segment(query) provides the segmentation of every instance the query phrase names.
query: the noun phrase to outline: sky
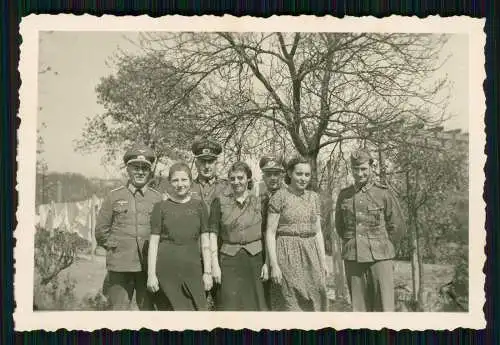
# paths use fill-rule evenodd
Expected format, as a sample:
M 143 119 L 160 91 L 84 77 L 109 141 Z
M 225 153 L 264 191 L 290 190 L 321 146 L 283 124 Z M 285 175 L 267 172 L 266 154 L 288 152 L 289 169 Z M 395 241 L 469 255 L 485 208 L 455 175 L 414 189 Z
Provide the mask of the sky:
M 137 38 L 137 32 L 88 32 L 54 31 L 40 33 L 39 60 L 39 70 L 44 71 L 48 65 L 51 70 L 38 75 L 38 98 L 39 106 L 38 121 L 40 133 L 44 141 L 44 148 L 43 158 L 47 163 L 49 171 L 80 173 L 88 177 L 109 178 L 120 176 L 120 171 L 118 167 L 104 166 L 100 163 L 104 152 L 95 152 L 85 155 L 74 151 L 75 141 L 81 138 L 87 117 L 92 117 L 105 111 L 98 103 L 95 88 L 101 78 L 114 73 L 114 69 L 110 59 L 119 48 L 129 52 L 139 52 L 138 48 L 129 41 Z M 441 55 L 450 57 L 440 71 L 447 75 L 453 86 L 451 102 L 448 111 L 454 116 L 444 124 L 446 129 L 460 129 L 468 132 L 468 111 L 469 107 L 468 90 L 468 37 L 464 35 L 452 35 Z

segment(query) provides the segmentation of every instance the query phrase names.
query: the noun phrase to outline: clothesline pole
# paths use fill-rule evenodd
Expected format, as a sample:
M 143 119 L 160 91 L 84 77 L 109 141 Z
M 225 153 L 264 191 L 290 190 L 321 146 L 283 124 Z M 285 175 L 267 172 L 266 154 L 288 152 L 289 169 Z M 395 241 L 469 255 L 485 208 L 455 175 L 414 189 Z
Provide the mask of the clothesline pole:
M 96 209 L 98 205 L 95 201 L 95 196 L 93 196 L 90 201 L 90 224 L 91 244 L 91 257 L 93 262 L 95 259 L 95 253 L 97 245 L 96 246 L 95 232 L 96 214 L 97 210 Z

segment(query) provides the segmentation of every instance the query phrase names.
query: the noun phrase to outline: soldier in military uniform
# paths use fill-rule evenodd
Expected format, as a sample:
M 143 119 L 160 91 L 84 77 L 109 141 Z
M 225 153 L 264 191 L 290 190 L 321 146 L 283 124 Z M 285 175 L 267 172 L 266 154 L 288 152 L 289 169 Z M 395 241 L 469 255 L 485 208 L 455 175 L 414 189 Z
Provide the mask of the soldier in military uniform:
M 261 170 L 264 183 L 266 188 L 260 191 L 260 195 L 262 206 L 262 233 L 263 247 L 265 248 L 265 233 L 267 225 L 268 206 L 271 196 L 282 187 L 285 169 L 282 162 L 275 157 L 271 156 L 263 156 L 259 162 L 259 166 Z M 267 261 L 266 251 L 264 249 L 264 259 L 266 263 L 263 268 L 261 277 L 264 281 L 264 289 L 266 300 L 268 307 L 271 307 L 270 294 L 269 268 Z
M 373 160 L 369 152 L 361 149 L 351 154 L 351 167 L 355 183 L 340 192 L 336 205 L 335 223 L 337 232 L 343 241 L 342 251 L 351 298 L 353 311 L 394 311 L 395 306 L 394 299 L 393 259 L 395 256 L 396 248 L 405 230 L 405 226 L 400 208 L 396 199 L 387 186 L 374 181 L 372 168 Z
M 106 249 L 106 265 L 108 272 L 105 283 L 105 292 L 113 310 L 125 310 L 130 308 L 130 303 L 135 290 L 137 304 L 140 310 L 153 310 L 152 300 L 146 289 L 147 272 L 145 266 L 147 262 L 146 256 L 147 250 L 146 245 L 150 235 L 150 214 L 155 203 L 162 200 L 162 195 L 157 191 L 147 186 L 151 176 L 151 167 L 155 160 L 155 156 L 151 148 L 141 145 L 136 145 L 125 153 L 123 158 L 129 177 L 127 184 L 112 191 L 105 199 L 97 217 L 95 232 L 97 244 Z
M 263 156 L 259 162 L 259 166 L 261 170 L 264 183 L 266 188 L 259 191 L 260 196 L 262 204 L 262 224 L 263 238 L 266 239 L 264 234 L 267 226 L 267 218 L 268 204 L 270 199 L 273 194 L 283 186 L 283 178 L 285 170 L 283 165 L 281 161 L 276 158 L 272 156 Z M 267 280 L 267 276 L 265 279 Z
M 197 177 L 193 182 L 191 193 L 192 199 L 198 199 L 203 201 L 209 214 L 210 214 L 210 206 L 215 197 L 223 194 L 224 190 L 229 187 L 226 180 L 222 179 L 217 176 L 217 171 L 216 167 L 217 159 L 222 151 L 221 145 L 217 142 L 208 138 L 199 138 L 194 141 L 192 145 L 192 151 L 195 157 L 195 163 L 198 173 Z M 217 237 L 215 233 L 210 233 L 211 253 L 212 257 L 218 255 L 217 248 L 219 248 Z M 221 279 L 221 274 L 220 270 L 213 269 L 212 275 L 216 283 L 220 283 Z M 212 289 L 208 299 L 215 300 L 216 292 Z
M 212 202 L 216 195 L 220 195 L 227 186 L 227 182 L 217 176 L 216 163 L 218 157 L 222 151 L 221 145 L 215 141 L 205 138 L 200 138 L 202 139 L 195 140 L 192 146 L 192 151 L 195 156 L 195 163 L 198 173 L 197 177 L 193 182 L 192 193 L 192 197 L 202 200 L 205 204 L 208 211 Z

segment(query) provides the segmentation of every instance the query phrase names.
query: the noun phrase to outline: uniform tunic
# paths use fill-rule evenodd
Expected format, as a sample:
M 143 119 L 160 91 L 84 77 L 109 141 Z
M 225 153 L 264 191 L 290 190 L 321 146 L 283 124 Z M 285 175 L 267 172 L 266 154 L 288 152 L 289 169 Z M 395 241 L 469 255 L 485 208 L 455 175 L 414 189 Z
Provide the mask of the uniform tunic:
M 316 222 L 320 214 L 319 196 L 315 192 L 306 191 L 301 195 L 297 194 L 288 187 L 284 187 L 276 192 L 269 201 L 269 213 L 280 214 L 276 242 L 276 253 L 279 267 L 282 273 L 282 281 L 280 285 L 271 284 L 271 302 L 273 311 L 326 311 L 328 302 L 326 291 L 326 283 L 324 273 L 321 266 L 320 253 L 315 237 L 317 231 Z
M 200 251 L 199 240 L 201 233 L 207 232 L 208 215 L 204 205 L 201 201 L 192 199 L 186 203 L 178 203 L 169 199 L 155 205 L 153 211 L 151 219 L 151 233 L 160 235 L 156 270 L 161 289 L 174 310 L 206 310 L 207 306 L 202 279 L 202 267 L 200 263 Z
M 249 193 L 243 203 L 237 201 L 232 193 L 226 193 L 215 198 L 211 204 L 210 225 L 211 231 L 217 233 L 221 243 L 220 250 L 220 262 L 222 277 L 222 281 L 216 300 L 218 310 L 249 311 L 263 311 L 267 309 L 263 286 L 260 276 L 263 263 L 262 248 L 262 228 L 261 199 Z
M 131 184 L 127 186 L 123 186 L 112 191 L 104 200 L 96 220 L 95 233 L 97 244 L 103 247 L 107 250 L 106 264 L 108 270 L 118 272 L 135 272 L 142 271 L 147 261 L 145 259 L 146 249 L 146 245 L 150 235 L 150 216 L 154 204 L 162 200 L 162 195 L 157 191 L 148 187 L 137 189 Z
M 142 310 L 148 310 L 152 308 L 151 299 L 146 290 L 146 282 L 147 244 L 150 234 L 150 215 L 154 204 L 162 200 L 162 195 L 154 189 L 147 187 L 140 189 L 135 188 L 131 183 L 111 191 L 104 200 L 96 220 L 95 235 L 97 244 L 106 249 L 106 265 L 108 272 L 103 287 L 103 291 L 110 301 L 113 309 L 128 309 L 135 290 L 137 305 Z
M 337 232 L 343 241 L 342 254 L 345 261 L 346 275 L 354 311 L 394 311 L 394 285 L 392 260 L 395 255 L 395 248 L 404 232 L 405 228 L 400 208 L 396 200 L 387 187 L 373 182 L 369 182 L 361 188 L 349 187 L 341 191 L 337 200 L 335 221 Z
M 344 240 L 343 253 L 344 260 L 360 262 L 373 262 L 379 260 L 393 259 L 395 255 L 395 249 L 394 244 L 398 243 L 403 233 L 405 228 L 400 208 L 392 193 L 384 185 L 369 183 L 357 190 L 352 186 L 342 190 L 337 200 L 335 221 L 338 234 Z
M 198 177 L 194 181 L 191 189 L 191 194 L 193 199 L 197 199 L 203 201 L 205 205 L 208 212 L 210 212 L 210 206 L 215 198 L 220 195 L 224 193 L 228 187 L 226 181 L 216 177 L 208 181 L 204 181 Z

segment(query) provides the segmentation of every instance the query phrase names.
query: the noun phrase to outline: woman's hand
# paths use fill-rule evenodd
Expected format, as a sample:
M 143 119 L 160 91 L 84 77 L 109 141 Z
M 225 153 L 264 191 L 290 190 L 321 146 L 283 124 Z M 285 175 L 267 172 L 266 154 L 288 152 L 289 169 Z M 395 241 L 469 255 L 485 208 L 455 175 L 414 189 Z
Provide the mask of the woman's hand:
M 148 275 L 147 284 L 147 286 L 148 290 L 154 293 L 158 291 L 159 289 L 159 282 L 157 277 L 156 274 L 151 274 L 153 275 Z
M 328 265 L 326 261 L 326 258 L 325 258 L 322 263 L 322 271 L 324 274 L 325 278 L 329 276 L 330 275 L 330 271 Z
M 330 271 L 327 264 L 325 262 L 324 266 L 323 270 L 324 270 L 325 277 L 328 277 L 330 275 Z
M 217 284 L 221 284 L 221 270 L 219 265 L 214 263 L 212 265 L 212 275 L 213 279 Z
M 209 273 L 203 273 L 203 279 L 204 289 L 205 291 L 209 291 L 212 289 L 213 283 L 213 278 L 211 274 Z
M 272 266 L 271 269 L 271 278 L 274 284 L 281 284 L 282 277 L 282 273 L 279 267 L 280 266 Z
M 261 274 L 260 276 L 261 280 L 266 281 L 269 279 L 268 265 L 265 263 L 264 263 L 261 270 Z

